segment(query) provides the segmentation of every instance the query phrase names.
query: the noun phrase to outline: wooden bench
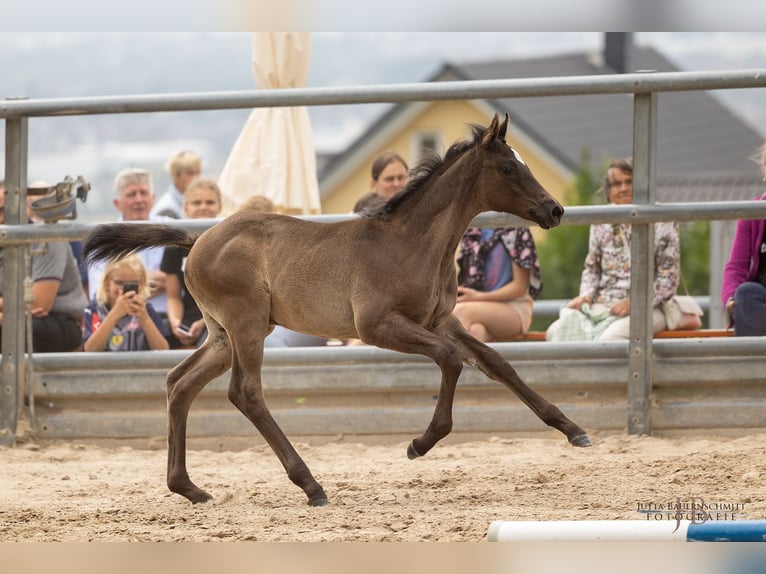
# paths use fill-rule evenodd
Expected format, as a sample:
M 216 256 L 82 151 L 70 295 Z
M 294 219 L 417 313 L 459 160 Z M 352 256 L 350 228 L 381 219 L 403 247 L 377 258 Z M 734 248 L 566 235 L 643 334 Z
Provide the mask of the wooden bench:
M 727 329 L 698 329 L 694 330 L 663 330 L 654 335 L 654 338 L 697 338 L 720 337 L 726 337 L 733 336 L 733 330 Z M 545 341 L 545 331 L 530 331 L 525 334 L 521 334 L 498 342 L 527 341 Z
M 663 330 L 654 335 L 654 338 L 681 338 L 714 337 L 727 337 L 735 335 L 732 329 L 698 329 L 696 330 Z

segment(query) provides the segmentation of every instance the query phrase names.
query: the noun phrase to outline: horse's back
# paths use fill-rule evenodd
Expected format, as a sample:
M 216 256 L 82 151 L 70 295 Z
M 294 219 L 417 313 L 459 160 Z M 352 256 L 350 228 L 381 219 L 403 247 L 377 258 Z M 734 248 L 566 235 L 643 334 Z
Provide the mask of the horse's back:
M 244 212 L 230 216 L 201 235 L 190 252 L 186 263 L 186 276 L 192 295 L 203 300 L 201 306 L 221 305 L 230 300 L 245 308 L 248 300 L 267 298 L 270 305 L 270 317 L 273 322 L 297 330 L 325 336 L 354 337 L 353 318 L 350 302 L 353 283 L 350 279 L 355 237 L 365 234 L 355 220 L 335 223 L 319 223 L 282 215 L 256 212 Z

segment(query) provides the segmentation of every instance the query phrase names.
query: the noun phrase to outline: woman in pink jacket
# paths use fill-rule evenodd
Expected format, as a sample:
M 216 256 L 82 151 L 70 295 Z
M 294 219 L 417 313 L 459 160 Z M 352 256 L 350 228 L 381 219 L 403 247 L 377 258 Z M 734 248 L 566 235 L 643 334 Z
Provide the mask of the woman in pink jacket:
M 734 336 L 759 336 L 766 335 L 766 238 L 764 234 L 766 219 L 738 221 L 730 255 L 725 267 L 722 284 L 722 302 L 734 327 Z M 766 182 L 766 143 L 760 149 L 755 158 L 760 164 Z M 755 199 L 766 201 L 766 193 Z

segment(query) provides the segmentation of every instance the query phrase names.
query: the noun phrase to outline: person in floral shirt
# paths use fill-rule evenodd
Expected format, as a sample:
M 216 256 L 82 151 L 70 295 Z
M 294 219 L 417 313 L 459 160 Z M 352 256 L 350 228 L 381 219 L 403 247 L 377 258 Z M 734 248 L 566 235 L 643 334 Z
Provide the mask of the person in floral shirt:
M 578 310 L 597 320 L 604 317 L 611 323 L 605 329 L 598 331 L 595 340 L 623 340 L 629 338 L 630 295 L 631 271 L 630 248 L 631 228 L 629 224 L 607 224 L 591 225 L 589 239 L 589 248 L 581 278 L 579 295 L 567 303 L 567 309 Z M 654 334 L 667 328 L 665 317 L 661 309 L 661 304 L 675 296 L 679 281 L 680 259 L 680 238 L 677 222 L 659 222 L 654 225 L 654 277 L 653 328 Z M 604 190 L 609 204 L 632 204 L 632 179 L 633 171 L 631 158 L 611 162 L 605 175 Z M 557 320 L 546 331 L 546 340 L 567 340 L 558 337 L 561 320 Z
M 540 268 L 533 237 L 527 227 L 508 228 L 469 228 L 463 235 L 457 261 L 458 269 L 458 296 L 454 313 L 468 332 L 481 341 L 501 340 L 526 332 L 531 324 L 533 303 L 542 288 Z

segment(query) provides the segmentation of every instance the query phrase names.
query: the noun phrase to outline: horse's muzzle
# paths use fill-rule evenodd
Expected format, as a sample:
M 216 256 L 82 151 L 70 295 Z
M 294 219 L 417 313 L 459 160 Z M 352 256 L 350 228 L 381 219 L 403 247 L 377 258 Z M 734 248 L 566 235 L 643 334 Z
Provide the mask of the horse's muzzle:
M 544 229 L 549 229 L 558 226 L 560 223 L 564 213 L 564 209 L 556 200 L 549 200 L 531 210 L 530 215 L 530 219 Z

